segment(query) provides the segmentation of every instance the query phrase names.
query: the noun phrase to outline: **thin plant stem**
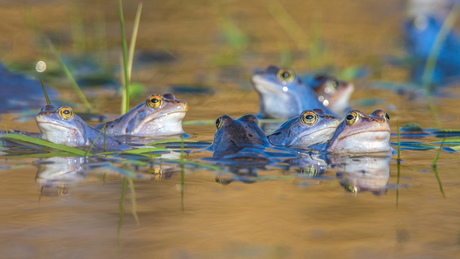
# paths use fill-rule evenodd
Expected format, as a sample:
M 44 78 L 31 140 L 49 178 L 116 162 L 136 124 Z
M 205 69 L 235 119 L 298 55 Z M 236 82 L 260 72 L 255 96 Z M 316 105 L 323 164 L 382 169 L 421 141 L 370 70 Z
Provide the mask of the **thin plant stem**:
M 96 138 L 92 144 L 89 149 L 86 153 L 85 156 L 89 156 L 88 155 L 96 143 L 102 132 L 105 132 L 105 124 L 103 128 L 101 131 L 100 130 Z M 104 152 L 105 150 L 105 133 L 104 135 Z
M 123 178 L 122 187 L 122 192 L 119 205 L 119 218 L 117 234 L 117 245 L 120 246 L 120 234 L 123 222 L 124 215 L 125 211 L 124 206 L 124 202 L 126 197 L 127 187 L 127 182 L 126 178 Z
M 122 0 L 119 0 L 119 6 L 120 24 L 121 28 L 122 44 L 123 58 L 124 80 L 122 95 L 122 109 L 121 113 L 124 114 L 129 110 L 129 82 L 127 58 L 127 45 L 125 31 L 124 25 L 124 21 L 122 5 Z
M 441 151 L 444 143 L 447 136 L 445 135 L 438 150 L 436 155 L 432 163 L 432 167 L 436 167 L 436 164 L 437 162 Z
M 49 105 L 51 104 L 45 88 L 43 83 L 42 78 L 39 78 L 39 79 L 41 83 L 41 84 L 44 94 L 47 104 Z
M 438 174 L 436 166 L 433 166 L 432 169 L 435 174 L 435 179 L 436 177 L 439 187 L 440 191 L 444 199 L 446 199 L 446 198 L 442 185 L 441 181 Z
M 143 4 L 139 3 L 135 19 L 134 26 L 129 47 L 128 60 L 128 78 L 129 82 L 131 80 L 133 60 L 135 47 L 136 43 L 138 30 L 139 26 L 140 20 Z
M 76 82 L 74 78 L 60 56 L 51 40 L 47 38 L 46 39 L 50 48 L 54 54 L 61 64 L 64 71 L 74 90 L 89 112 L 92 110 L 91 106 L 81 90 Z

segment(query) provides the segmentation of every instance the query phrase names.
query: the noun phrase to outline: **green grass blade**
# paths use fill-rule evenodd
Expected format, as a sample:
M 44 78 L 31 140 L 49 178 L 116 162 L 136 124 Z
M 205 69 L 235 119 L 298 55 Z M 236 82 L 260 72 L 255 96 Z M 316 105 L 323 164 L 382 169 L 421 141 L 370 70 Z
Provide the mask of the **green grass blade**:
M 46 39 L 51 50 L 57 59 L 58 59 L 62 66 L 63 70 L 71 84 L 71 85 L 76 93 L 87 109 L 88 111 L 92 110 L 91 106 L 81 90 L 76 82 L 74 78 L 60 56 L 51 40 L 47 38 Z
M 60 150 L 77 155 L 78 156 L 86 156 L 86 152 L 82 150 L 75 148 L 63 145 L 57 144 L 41 139 L 19 134 L 8 134 L 0 138 L 16 142 L 24 142 L 33 144 L 52 148 Z
M 41 83 L 41 84 L 44 94 L 47 104 L 49 105 L 51 104 L 45 88 L 43 82 L 41 78 L 39 78 L 39 79 Z
M 121 28 L 122 44 L 123 58 L 124 80 L 122 95 L 122 107 L 121 113 L 124 114 L 129 110 L 129 78 L 128 74 L 127 53 L 127 45 L 125 32 L 124 23 L 124 19 L 122 5 L 122 0 L 119 0 L 119 6 L 120 24 Z
M 434 159 L 432 163 L 432 167 L 436 167 L 436 164 L 438 160 L 439 156 L 445 141 L 446 137 L 447 136 L 445 136 L 442 141 L 440 146 Z
M 141 3 L 139 3 L 135 19 L 134 26 L 129 47 L 128 64 L 128 77 L 129 81 L 131 80 L 131 76 L 133 61 L 135 46 L 137 38 L 138 31 L 142 9 L 143 4 Z
M 105 132 L 105 125 L 104 123 L 104 128 L 100 131 L 99 132 L 97 136 L 96 137 L 96 138 L 86 153 L 85 156 L 89 156 L 87 155 L 91 153 L 90 152 L 96 143 L 102 132 Z M 104 152 L 105 150 L 105 135 L 104 137 Z

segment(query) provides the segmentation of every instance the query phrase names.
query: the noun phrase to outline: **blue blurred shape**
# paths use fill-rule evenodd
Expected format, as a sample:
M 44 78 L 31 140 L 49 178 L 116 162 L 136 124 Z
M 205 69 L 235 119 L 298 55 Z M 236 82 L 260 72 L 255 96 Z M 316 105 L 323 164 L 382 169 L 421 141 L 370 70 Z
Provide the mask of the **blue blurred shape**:
M 425 66 L 434 43 L 444 23 L 446 16 L 439 15 L 439 13 L 428 12 L 426 13 L 420 13 L 413 18 L 406 21 L 404 25 L 404 29 L 406 41 L 406 50 L 410 57 L 411 69 L 411 79 L 416 82 L 421 82 L 425 70 Z M 448 33 L 445 40 L 440 47 L 439 55 L 437 56 L 436 63 L 431 82 L 436 85 L 444 85 L 452 82 L 460 77 L 460 37 L 456 31 L 451 30 Z

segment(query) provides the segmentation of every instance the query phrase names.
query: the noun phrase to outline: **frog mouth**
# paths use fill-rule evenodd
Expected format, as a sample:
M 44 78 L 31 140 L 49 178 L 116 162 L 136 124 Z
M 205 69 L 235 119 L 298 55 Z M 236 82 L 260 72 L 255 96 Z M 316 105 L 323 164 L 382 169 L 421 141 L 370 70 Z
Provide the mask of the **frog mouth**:
M 73 128 L 64 126 L 64 125 L 47 121 L 41 121 L 37 120 L 37 126 L 42 130 L 49 130 L 50 127 L 55 128 L 61 129 L 74 130 Z
M 318 139 L 322 138 L 320 137 L 324 137 L 326 136 L 325 132 L 330 131 L 329 137 L 324 141 L 320 142 L 321 143 L 325 142 L 332 137 L 333 134 L 337 127 L 337 125 L 333 126 L 332 126 L 319 129 L 315 131 L 309 132 L 306 134 L 301 134 L 298 139 L 301 140 L 302 140 L 311 136 L 318 136 L 317 140 Z M 293 139 L 290 143 L 290 145 L 295 145 L 294 141 Z M 319 144 L 320 143 L 318 143 L 314 143 L 310 145 Z
M 337 140 L 340 141 L 353 136 L 354 137 L 358 135 L 369 133 L 388 133 L 388 136 L 392 135 L 391 134 L 390 130 L 387 130 L 384 129 L 380 130 L 369 130 L 359 131 L 342 137 Z
M 185 117 L 186 111 L 187 110 L 180 110 L 176 111 L 165 113 L 157 117 L 155 117 L 150 120 L 148 120 L 148 123 L 153 122 L 160 119 L 171 116 L 171 119 L 175 117 L 177 118 L 177 121 L 183 121 L 181 120 Z M 175 116 L 177 115 L 184 115 L 182 116 Z
M 268 80 L 265 80 L 262 76 L 258 75 L 254 75 L 252 79 L 252 82 L 256 90 L 262 93 L 271 94 L 278 94 L 280 91 L 280 86 Z

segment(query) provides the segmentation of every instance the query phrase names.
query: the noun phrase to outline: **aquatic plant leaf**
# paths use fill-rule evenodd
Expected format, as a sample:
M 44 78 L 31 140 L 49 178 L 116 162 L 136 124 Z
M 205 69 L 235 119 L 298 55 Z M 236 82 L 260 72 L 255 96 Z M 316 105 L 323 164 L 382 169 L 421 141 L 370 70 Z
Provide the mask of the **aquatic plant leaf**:
M 434 145 L 426 144 L 422 142 L 408 141 L 402 141 L 400 142 L 401 150 L 412 150 L 421 151 L 425 150 L 436 149 L 440 147 Z M 393 145 L 397 145 L 397 143 L 390 143 Z
M 442 146 L 441 150 L 442 148 L 442 150 L 450 153 L 457 152 L 459 152 L 457 150 L 453 149 L 450 147 Z
M 458 146 L 451 146 L 450 149 L 458 151 L 459 149 L 460 151 L 460 145 L 456 145 Z
M 450 139 L 447 139 L 444 143 L 444 144 L 449 145 L 455 145 L 460 144 L 460 138 L 454 138 Z M 443 142 L 441 141 L 435 141 L 430 143 L 436 144 L 440 144 Z
M 15 142 L 24 142 L 38 145 L 52 148 L 60 150 L 80 156 L 85 156 L 86 152 L 82 150 L 75 148 L 63 145 L 57 144 L 41 139 L 19 134 L 8 134 L 0 138 L 5 139 Z
M 436 137 L 442 138 L 447 137 L 460 137 L 460 130 L 456 129 L 441 129 L 439 130 L 434 130 L 433 133 Z

